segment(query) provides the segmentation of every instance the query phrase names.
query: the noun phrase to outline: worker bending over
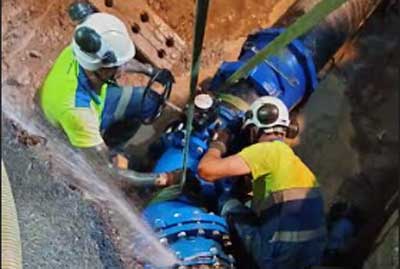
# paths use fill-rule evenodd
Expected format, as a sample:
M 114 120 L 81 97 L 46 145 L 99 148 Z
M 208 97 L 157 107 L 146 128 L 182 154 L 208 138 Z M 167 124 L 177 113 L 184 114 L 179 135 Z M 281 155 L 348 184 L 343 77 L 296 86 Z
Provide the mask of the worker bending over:
M 156 79 L 160 84 L 165 85 L 174 83 L 174 77 L 168 69 L 159 69 L 153 66 L 139 62 L 133 58 L 135 54 L 135 47 L 123 22 L 115 16 L 105 13 L 93 13 L 86 16 L 75 29 L 72 44 L 66 47 L 58 57 L 40 89 L 41 106 L 47 120 L 53 125 L 63 130 L 72 145 L 91 155 L 91 160 L 96 162 L 96 169 L 103 168 L 114 177 L 118 177 L 132 183 L 142 185 L 167 185 L 167 174 L 156 174 L 140 173 L 130 170 L 113 168 L 110 164 L 110 151 L 105 142 L 105 137 L 109 129 L 117 123 L 125 123 L 126 128 L 123 139 L 112 137 L 113 147 L 119 146 L 133 135 L 133 130 L 137 130 L 138 122 L 143 121 L 149 117 L 154 117 L 156 113 L 160 113 L 163 103 L 161 96 L 153 90 L 140 87 L 121 87 L 117 85 L 116 78 L 123 72 L 136 72 L 145 74 Z
M 200 161 L 198 168 L 199 175 L 207 181 L 214 182 L 220 179 L 233 176 L 251 175 L 253 198 L 251 205 L 251 209 L 235 199 L 228 200 L 223 207 L 221 214 L 227 218 L 229 223 L 237 233 L 246 251 L 256 264 L 255 268 L 278 269 L 300 269 L 319 264 L 324 249 L 325 237 L 323 203 L 315 176 L 310 170 L 284 141 L 291 129 L 288 111 L 283 102 L 277 98 L 268 96 L 257 99 L 251 106 L 251 110 L 247 112 L 244 127 L 250 128 L 255 143 L 234 155 L 222 157 L 226 152 L 229 136 L 227 131 L 220 131 L 210 145 L 209 149 Z

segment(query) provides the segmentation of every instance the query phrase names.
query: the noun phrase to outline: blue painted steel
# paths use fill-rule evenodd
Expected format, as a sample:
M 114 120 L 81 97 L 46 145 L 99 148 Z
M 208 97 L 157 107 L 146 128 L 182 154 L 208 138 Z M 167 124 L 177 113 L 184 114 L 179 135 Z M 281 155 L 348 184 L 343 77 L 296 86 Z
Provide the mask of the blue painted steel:
M 203 130 L 196 130 L 194 131 L 190 141 L 188 159 L 188 169 L 192 171 L 195 175 L 197 172 L 197 167 L 201 158 L 208 148 L 208 142 L 213 131 L 219 124 L 219 128 L 224 128 L 228 125 L 240 125 L 243 113 L 230 109 L 223 105 L 218 107 L 218 124 L 216 123 L 211 124 Z M 172 130 L 164 135 L 162 138 L 165 151 L 158 160 L 155 165 L 154 172 L 165 172 L 182 169 L 184 140 L 184 127 L 177 125 L 177 131 Z M 217 202 L 218 198 L 231 183 L 229 181 L 217 184 L 211 183 L 203 180 L 197 176 L 201 187 L 200 195 L 205 199 Z M 224 184 L 224 188 L 220 187 Z
M 184 138 L 184 130 L 182 129 L 176 131 L 172 131 L 164 135 L 162 139 L 163 139 L 165 151 L 155 165 L 154 172 L 166 172 L 178 169 L 182 169 L 183 157 L 183 148 L 185 143 Z M 195 130 L 190 139 L 188 162 L 188 169 L 196 173 L 199 160 L 208 149 L 208 142 L 213 131 L 217 127 L 215 122 L 203 130 Z M 243 116 L 243 112 L 238 112 L 221 105 L 218 109 L 218 120 L 219 128 L 224 128 L 228 125 L 239 125 Z
M 178 132 L 174 132 L 168 135 L 164 140 L 167 149 L 158 161 L 154 169 L 155 172 L 162 172 L 171 171 L 182 168 L 183 158 L 184 135 L 184 131 L 180 131 Z M 202 139 L 194 132 L 190 140 L 188 164 L 189 169 L 195 172 L 197 171 L 197 166 L 198 162 L 208 147 L 207 143 L 208 139 Z
M 176 200 L 174 201 L 168 201 L 152 204 L 145 209 L 143 213 L 143 217 L 152 228 L 156 231 L 159 238 L 164 244 L 168 243 L 169 248 L 173 250 L 178 258 L 182 260 L 182 265 L 192 265 L 203 264 L 212 265 L 217 262 L 231 266 L 235 261 L 226 254 L 223 248 L 223 241 L 228 235 L 228 228 L 224 219 L 211 213 L 208 213 L 203 209 L 185 202 Z
M 179 240 L 175 244 L 171 245 L 171 249 L 175 251 L 179 255 L 177 255 L 182 261 L 182 265 L 188 266 L 199 265 L 213 265 L 217 263 L 221 264 L 223 267 L 220 268 L 232 268 L 234 261 L 233 259 L 225 254 L 220 244 L 216 244 L 214 240 L 201 237 L 193 237 Z
M 284 49 L 277 55 L 270 56 L 251 71 L 247 77 L 246 80 L 252 84 L 260 96 L 269 95 L 279 97 L 286 105 L 291 110 L 306 96 L 312 93 L 315 89 L 317 85 L 317 74 L 310 51 L 306 48 L 300 40 L 294 40 Z M 234 62 L 224 62 L 217 72 L 211 84 L 212 89 L 217 90 L 227 78 L 237 70 L 250 58 L 269 43 L 285 29 L 265 29 L 253 35 L 250 35 L 243 46 L 238 61 Z

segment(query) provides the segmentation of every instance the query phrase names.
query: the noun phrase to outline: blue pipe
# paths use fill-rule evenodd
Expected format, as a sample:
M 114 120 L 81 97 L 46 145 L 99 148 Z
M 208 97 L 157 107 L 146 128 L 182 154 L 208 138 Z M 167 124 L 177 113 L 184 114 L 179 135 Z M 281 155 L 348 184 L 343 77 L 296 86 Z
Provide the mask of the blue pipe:
M 315 89 L 317 85 L 317 74 L 313 60 L 310 51 L 305 47 L 301 41 L 296 39 L 292 42 L 278 55 L 274 55 L 269 57 L 251 71 L 245 80 L 256 92 L 258 96 L 270 95 L 279 97 L 286 105 L 291 110 L 303 100 L 304 96 L 310 95 Z M 238 61 L 232 62 L 224 62 L 218 70 L 211 83 L 211 89 L 217 91 L 224 81 L 238 69 L 250 58 L 269 43 L 285 29 L 271 28 L 273 29 L 266 29 L 249 36 L 244 44 L 240 53 Z

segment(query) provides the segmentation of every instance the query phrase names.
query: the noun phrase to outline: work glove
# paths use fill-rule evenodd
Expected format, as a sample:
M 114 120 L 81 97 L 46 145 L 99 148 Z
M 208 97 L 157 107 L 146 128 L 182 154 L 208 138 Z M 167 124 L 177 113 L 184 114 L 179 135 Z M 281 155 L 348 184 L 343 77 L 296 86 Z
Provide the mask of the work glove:
M 156 69 L 156 70 L 155 74 L 156 78 L 155 80 L 163 85 L 167 85 L 169 83 L 171 84 L 175 83 L 175 79 L 170 70 L 166 69 Z
M 170 172 L 164 173 L 160 175 L 156 182 L 156 186 L 161 187 L 168 187 L 173 185 L 177 185 L 181 183 L 182 179 L 183 169 L 178 169 L 180 170 L 175 170 Z M 188 194 L 189 193 L 197 193 L 201 191 L 201 187 L 199 182 L 192 172 L 188 169 L 187 175 L 185 183 L 182 189 L 183 192 Z
M 229 129 L 219 129 L 221 130 L 217 130 L 213 135 L 212 140 L 209 145 L 209 148 L 213 148 L 218 149 L 221 153 L 221 155 L 223 155 L 227 152 L 227 148 L 231 139 L 231 134 Z
M 161 187 L 167 187 L 172 185 L 176 185 L 180 183 L 181 182 L 183 170 L 176 170 L 169 172 L 160 174 L 160 175 L 156 182 L 156 186 Z

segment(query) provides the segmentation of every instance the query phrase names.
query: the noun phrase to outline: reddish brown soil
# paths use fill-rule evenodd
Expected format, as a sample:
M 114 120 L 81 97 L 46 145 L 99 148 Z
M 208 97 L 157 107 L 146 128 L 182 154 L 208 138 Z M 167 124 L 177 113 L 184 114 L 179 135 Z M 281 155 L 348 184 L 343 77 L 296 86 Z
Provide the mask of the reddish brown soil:
M 274 18 L 271 18 L 271 12 L 280 0 L 265 1 L 263 0 L 244 0 L 240 1 L 222 0 L 217 1 L 210 1 L 209 11 L 206 32 L 206 42 L 224 41 L 229 40 L 234 40 L 245 35 L 255 29 L 268 26 Z M 195 1 L 191 0 L 146 0 L 151 8 L 158 13 L 160 17 L 168 23 L 180 36 L 188 42 L 192 41 L 193 31 Z
M 255 30 L 271 26 L 295 1 L 275 0 L 270 1 L 256 0 L 245 0 L 240 1 L 220 0 L 210 2 L 202 54 L 202 63 L 200 75 L 200 81 L 214 74 L 218 66 L 223 60 L 227 61 L 236 59 L 242 44 L 248 34 Z M 189 78 L 190 60 L 193 32 L 195 1 L 191 0 L 147 0 L 147 4 L 183 39 L 187 42 L 187 55 L 172 69 L 177 77 L 177 82 L 171 98 L 177 104 L 182 105 L 186 102 L 189 85 Z

